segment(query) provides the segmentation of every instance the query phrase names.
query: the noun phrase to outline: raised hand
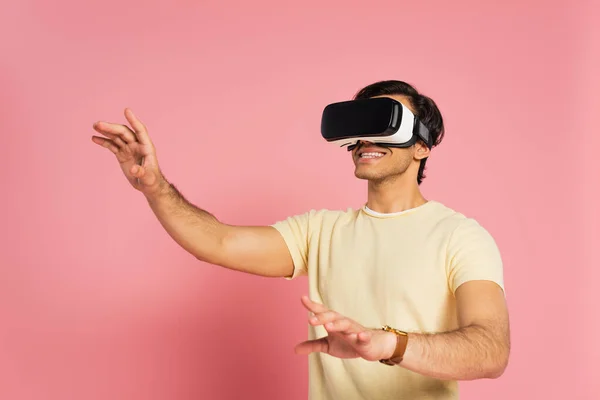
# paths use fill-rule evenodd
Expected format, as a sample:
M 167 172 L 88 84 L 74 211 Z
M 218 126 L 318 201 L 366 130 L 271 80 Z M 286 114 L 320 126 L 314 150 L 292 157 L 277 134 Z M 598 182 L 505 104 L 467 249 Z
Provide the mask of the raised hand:
M 372 329 L 364 327 L 358 323 L 318 303 L 311 301 L 307 296 L 303 296 L 301 300 L 305 308 L 310 311 L 309 324 L 313 326 L 323 325 L 329 335 L 319 339 L 306 341 L 296 345 L 296 354 L 309 354 L 315 352 L 322 352 L 338 358 L 361 358 L 371 361 L 375 361 L 389 358 L 394 352 L 397 341 L 395 334 L 378 329 Z
M 159 167 L 155 148 L 149 137 L 146 127 L 133 113 L 130 109 L 125 109 L 125 116 L 131 127 L 120 124 L 109 123 L 100 121 L 93 124 L 93 129 L 105 136 L 92 136 L 92 141 L 115 154 L 123 172 L 132 186 L 146 195 L 156 194 L 166 182 Z

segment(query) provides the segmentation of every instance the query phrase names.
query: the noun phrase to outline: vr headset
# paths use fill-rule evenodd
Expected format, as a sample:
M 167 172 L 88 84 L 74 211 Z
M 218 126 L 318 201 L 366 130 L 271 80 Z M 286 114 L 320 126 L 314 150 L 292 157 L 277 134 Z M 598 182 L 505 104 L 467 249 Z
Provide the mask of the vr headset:
M 347 101 L 330 104 L 323 111 L 321 123 L 321 134 L 325 140 L 341 147 L 348 146 L 349 151 L 353 150 L 359 141 L 368 141 L 388 147 L 406 148 L 412 146 L 419 138 L 431 149 L 432 145 L 429 130 L 408 108 L 398 101 L 385 97 Z

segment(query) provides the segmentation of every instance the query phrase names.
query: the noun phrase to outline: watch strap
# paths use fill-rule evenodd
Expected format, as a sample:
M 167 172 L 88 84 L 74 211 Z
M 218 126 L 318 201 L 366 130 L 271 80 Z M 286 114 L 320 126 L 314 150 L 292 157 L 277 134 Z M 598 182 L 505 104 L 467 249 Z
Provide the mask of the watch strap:
M 382 363 L 386 365 L 398 365 L 402 360 L 407 347 L 408 341 L 408 333 L 391 327 L 385 324 L 381 329 L 385 331 L 395 333 L 397 339 L 395 351 L 390 358 L 386 359 L 378 360 Z

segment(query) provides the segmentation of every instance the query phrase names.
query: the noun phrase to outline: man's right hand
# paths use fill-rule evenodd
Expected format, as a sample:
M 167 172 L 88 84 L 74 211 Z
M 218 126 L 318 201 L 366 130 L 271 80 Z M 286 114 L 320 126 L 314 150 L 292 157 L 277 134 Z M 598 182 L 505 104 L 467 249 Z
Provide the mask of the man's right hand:
M 125 109 L 125 116 L 131 127 L 125 125 L 98 121 L 92 127 L 105 137 L 92 136 L 92 141 L 112 152 L 116 157 L 124 174 L 132 186 L 147 196 L 151 196 L 158 193 L 165 185 L 166 181 L 159 168 L 155 147 L 150 139 L 145 126 L 133 113 L 130 109 Z
M 166 180 L 159 168 L 155 148 L 149 137 L 146 127 L 136 118 L 131 110 L 125 109 L 125 116 L 131 127 L 120 124 L 97 122 L 93 125 L 94 129 L 104 136 L 92 136 L 93 142 L 111 151 L 116 157 L 123 172 L 132 186 L 143 193 L 156 216 L 169 235 L 183 248 L 200 260 L 231 269 L 256 275 L 278 277 L 291 276 L 294 270 L 292 257 L 283 238 L 273 226 L 257 226 L 253 227 L 228 225 L 222 223 L 210 213 L 188 202 L 178 190 Z

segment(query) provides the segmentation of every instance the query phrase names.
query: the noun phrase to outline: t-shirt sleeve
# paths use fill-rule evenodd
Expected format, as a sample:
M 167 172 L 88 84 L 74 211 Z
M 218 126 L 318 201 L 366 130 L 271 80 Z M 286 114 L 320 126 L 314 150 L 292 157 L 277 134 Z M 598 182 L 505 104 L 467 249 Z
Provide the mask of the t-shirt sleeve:
M 477 280 L 486 280 L 496 282 L 504 291 L 503 263 L 499 249 L 491 234 L 476 221 L 472 219 L 466 219 L 457 227 L 451 236 L 448 246 L 448 272 L 449 286 L 453 294 L 459 286 L 468 281 Z
M 293 275 L 285 279 L 293 279 L 299 276 L 306 275 L 308 271 L 308 255 L 311 220 L 316 212 L 312 211 L 303 214 L 292 216 L 277 222 L 272 225 L 282 236 L 287 246 L 293 260 L 294 266 Z

